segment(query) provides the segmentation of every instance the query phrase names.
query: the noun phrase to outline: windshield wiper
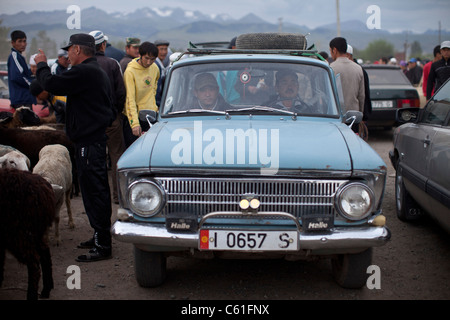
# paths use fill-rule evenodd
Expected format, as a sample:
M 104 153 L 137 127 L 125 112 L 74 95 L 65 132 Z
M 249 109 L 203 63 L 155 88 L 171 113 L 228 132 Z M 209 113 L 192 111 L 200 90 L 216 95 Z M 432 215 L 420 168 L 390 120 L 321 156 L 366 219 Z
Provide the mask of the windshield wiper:
M 227 112 L 223 111 L 214 110 L 202 109 L 190 109 L 186 110 L 183 110 L 171 112 L 170 112 L 165 115 L 176 115 L 192 113 L 210 113 L 214 114 L 227 115 Z
M 287 110 L 280 109 L 266 106 L 254 106 L 252 107 L 235 109 L 231 109 L 227 110 L 227 112 L 232 113 L 236 112 L 261 111 L 266 111 L 271 112 L 292 115 L 294 120 L 295 119 L 297 118 L 297 113 Z

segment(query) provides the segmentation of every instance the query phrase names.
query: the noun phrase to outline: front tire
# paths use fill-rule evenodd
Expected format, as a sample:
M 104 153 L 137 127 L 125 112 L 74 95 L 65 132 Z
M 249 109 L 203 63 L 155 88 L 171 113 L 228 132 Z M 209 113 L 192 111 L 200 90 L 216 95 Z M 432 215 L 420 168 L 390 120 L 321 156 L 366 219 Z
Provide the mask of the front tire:
M 331 260 L 333 276 L 335 280 L 341 287 L 345 288 L 354 289 L 358 289 L 362 287 L 366 284 L 368 278 L 367 269 L 371 265 L 372 261 L 372 247 L 360 253 L 354 254 L 343 254 L 339 255 Z
M 141 250 L 134 246 L 135 272 L 135 276 L 138 283 L 142 287 L 155 287 L 161 285 L 165 281 L 166 275 L 166 258 L 162 252 L 149 252 Z

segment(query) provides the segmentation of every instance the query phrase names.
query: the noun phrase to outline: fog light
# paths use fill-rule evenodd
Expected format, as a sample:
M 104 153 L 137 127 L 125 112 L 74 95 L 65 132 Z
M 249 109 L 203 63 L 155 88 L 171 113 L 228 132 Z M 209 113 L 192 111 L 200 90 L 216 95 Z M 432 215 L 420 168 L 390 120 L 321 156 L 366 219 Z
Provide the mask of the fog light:
M 243 199 L 241 200 L 239 205 L 242 210 L 247 210 L 249 208 L 250 204 L 250 203 L 247 199 Z
M 260 201 L 257 199 L 252 199 L 250 202 L 250 207 L 255 210 L 259 208 L 260 204 Z

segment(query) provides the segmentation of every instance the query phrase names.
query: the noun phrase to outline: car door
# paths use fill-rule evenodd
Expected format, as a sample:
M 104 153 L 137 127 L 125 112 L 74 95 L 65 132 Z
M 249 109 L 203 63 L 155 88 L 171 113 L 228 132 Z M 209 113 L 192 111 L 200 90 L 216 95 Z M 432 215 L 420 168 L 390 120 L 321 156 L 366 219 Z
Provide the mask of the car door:
M 430 127 L 434 132 L 433 137 L 430 141 L 428 158 L 426 191 L 429 196 L 427 200 L 426 206 L 433 209 L 427 210 L 448 230 L 450 230 L 450 127 L 449 123 L 450 119 L 450 82 L 448 85 L 442 88 L 439 92 L 427 106 L 422 120 L 425 126 Z
M 410 192 L 419 204 L 428 211 L 431 208 L 429 191 L 436 193 L 441 193 L 442 189 L 443 177 L 442 166 L 447 167 L 449 163 L 443 164 L 441 158 L 447 155 L 444 150 L 448 145 L 448 141 L 445 136 L 448 129 L 448 118 L 450 107 L 450 95 L 445 95 L 442 87 L 442 95 L 436 95 L 425 107 L 418 122 L 410 125 L 406 127 L 401 136 L 401 143 L 400 158 L 403 170 L 404 178 L 413 184 L 416 188 L 408 188 Z

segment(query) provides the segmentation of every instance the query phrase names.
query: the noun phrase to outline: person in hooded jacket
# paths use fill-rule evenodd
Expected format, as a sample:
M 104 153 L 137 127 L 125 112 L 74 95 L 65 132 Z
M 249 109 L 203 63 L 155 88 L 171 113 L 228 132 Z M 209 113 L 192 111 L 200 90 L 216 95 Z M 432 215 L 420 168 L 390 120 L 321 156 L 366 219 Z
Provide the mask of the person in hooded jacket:
M 124 80 L 126 91 L 126 99 L 124 112 L 127 119 L 124 123 L 124 135 L 126 147 L 130 146 L 142 133 L 142 129 L 140 125 L 138 116 L 140 110 L 151 110 L 158 111 L 158 107 L 156 103 L 156 94 L 158 82 L 160 75 L 159 67 L 154 63 L 158 55 L 158 49 L 153 43 L 147 42 L 143 42 L 139 47 L 139 51 L 140 57 L 132 60 L 128 65 L 124 73 Z

